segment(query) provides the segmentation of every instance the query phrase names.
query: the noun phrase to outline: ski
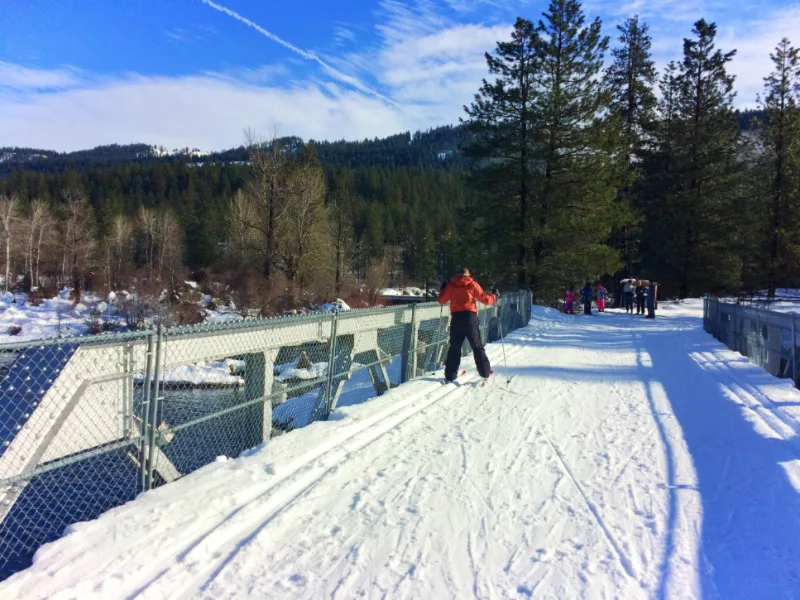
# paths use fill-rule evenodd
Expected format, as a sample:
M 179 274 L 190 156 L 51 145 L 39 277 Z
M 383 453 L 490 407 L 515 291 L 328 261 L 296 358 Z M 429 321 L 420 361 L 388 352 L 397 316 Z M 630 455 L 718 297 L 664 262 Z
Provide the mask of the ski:
M 460 387 L 461 384 L 457 382 L 456 378 L 455 380 L 449 381 L 445 379 L 441 382 L 446 385 L 451 383 L 456 385 Z M 462 370 L 459 374 L 458 376 L 462 376 L 466 374 L 466 370 Z

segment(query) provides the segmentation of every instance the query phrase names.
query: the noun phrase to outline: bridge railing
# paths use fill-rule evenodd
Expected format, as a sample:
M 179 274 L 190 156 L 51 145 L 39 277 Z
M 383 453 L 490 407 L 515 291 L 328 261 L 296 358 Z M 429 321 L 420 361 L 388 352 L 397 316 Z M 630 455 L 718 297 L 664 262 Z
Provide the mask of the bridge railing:
M 223 456 L 235 456 L 272 438 L 327 418 L 338 407 L 360 403 L 440 367 L 447 349 L 449 310 L 435 302 L 412 305 L 216 324 L 124 334 L 60 339 L 0 346 L 0 579 L 29 565 L 35 548 L 60 536 L 69 524 L 95 518 L 108 509 L 134 499 L 141 492 L 171 482 Z M 527 291 L 503 295 L 497 305 L 483 309 L 478 316 L 485 341 L 493 341 L 529 323 L 532 299 Z
M 798 370 L 798 333 L 800 329 L 797 315 L 761 309 L 757 307 L 738 304 L 710 298 L 704 300 L 704 329 L 731 349 L 739 352 L 772 374 L 780 378 L 791 378 L 796 387 L 800 374 Z

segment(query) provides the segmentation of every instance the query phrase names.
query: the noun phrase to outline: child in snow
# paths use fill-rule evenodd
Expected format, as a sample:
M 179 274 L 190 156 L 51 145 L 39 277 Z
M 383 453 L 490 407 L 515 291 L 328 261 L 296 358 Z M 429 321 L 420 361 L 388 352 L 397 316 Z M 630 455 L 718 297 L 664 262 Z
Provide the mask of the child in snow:
M 605 298 L 607 293 L 607 289 L 602 284 L 598 284 L 597 291 L 597 304 L 598 312 L 604 312 L 605 306 Z
M 570 286 L 566 292 L 565 297 L 565 314 L 574 314 L 574 305 L 575 297 L 574 286 Z
M 591 308 L 592 298 L 593 294 L 591 286 L 588 281 L 585 286 L 580 291 L 584 307 L 584 314 L 591 314 Z

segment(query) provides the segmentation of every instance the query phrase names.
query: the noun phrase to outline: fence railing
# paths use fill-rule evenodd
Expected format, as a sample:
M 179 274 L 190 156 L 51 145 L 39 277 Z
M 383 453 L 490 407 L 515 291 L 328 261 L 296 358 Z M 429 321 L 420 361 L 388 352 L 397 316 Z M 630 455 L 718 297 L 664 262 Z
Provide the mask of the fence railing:
M 797 335 L 799 328 L 796 315 L 760 309 L 755 307 L 725 302 L 715 299 L 706 298 L 704 302 L 704 329 L 731 349 L 739 352 L 772 374 L 780 378 L 790 378 L 797 385 L 799 373 L 797 359 Z
M 219 455 L 234 456 L 269 439 L 328 417 L 337 406 L 357 404 L 439 367 L 447 349 L 449 310 L 435 302 L 414 305 L 208 325 L 115 335 L 65 339 L 0 346 L 0 579 L 29 565 L 35 548 L 60 536 L 67 525 L 93 518 L 147 490 L 168 483 L 214 461 Z M 478 314 L 484 341 L 494 341 L 530 322 L 531 298 L 527 291 L 504 295 L 496 305 Z

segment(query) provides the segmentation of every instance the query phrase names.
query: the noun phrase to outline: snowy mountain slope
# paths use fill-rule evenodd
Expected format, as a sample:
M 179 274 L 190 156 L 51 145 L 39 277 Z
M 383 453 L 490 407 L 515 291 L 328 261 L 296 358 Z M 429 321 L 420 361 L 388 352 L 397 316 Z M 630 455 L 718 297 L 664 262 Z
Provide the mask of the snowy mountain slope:
M 478 598 L 769 598 L 798 596 L 800 571 L 797 542 L 800 537 L 800 445 L 797 440 L 800 393 L 719 344 L 700 329 L 699 305 L 665 306 L 656 322 L 616 313 L 572 317 L 540 309 L 531 325 L 506 340 L 507 369 L 498 343 L 488 349 L 498 376 L 484 389 L 475 389 L 472 367 L 460 387 L 442 385 L 432 377 L 411 382 L 369 403 L 337 411 L 334 420 L 289 433 L 234 460 L 222 459 L 177 482 L 154 491 L 91 522 L 72 526 L 65 538 L 40 549 L 31 568 L 0 584 L 2 598 L 317 598 L 321 597 Z

